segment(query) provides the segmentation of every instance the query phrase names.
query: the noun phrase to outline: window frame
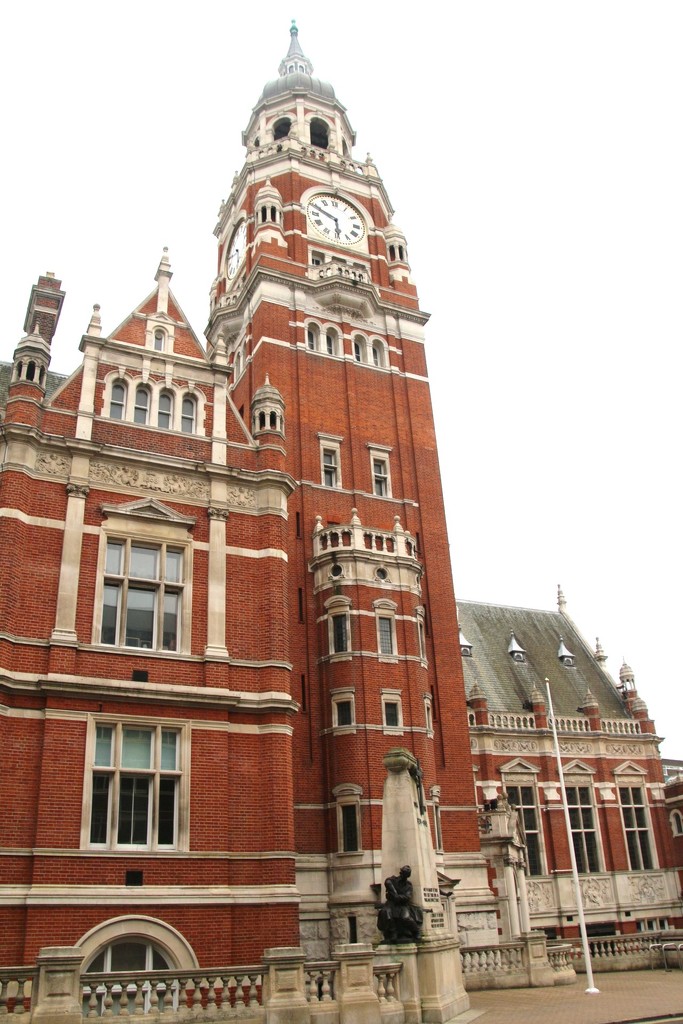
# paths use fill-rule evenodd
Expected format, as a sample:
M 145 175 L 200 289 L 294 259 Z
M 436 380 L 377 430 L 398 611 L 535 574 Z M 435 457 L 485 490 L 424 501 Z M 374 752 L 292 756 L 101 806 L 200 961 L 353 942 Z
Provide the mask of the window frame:
M 390 455 L 393 448 L 386 446 L 369 443 L 367 447 L 369 452 L 370 464 L 371 494 L 376 497 L 385 498 L 393 498 L 393 493 L 392 489 Z
M 99 714 L 88 716 L 82 822 L 81 827 L 81 848 L 109 854 L 113 851 L 160 853 L 187 850 L 189 837 L 188 804 L 188 767 L 190 762 L 190 726 L 186 723 L 142 716 L 123 719 L 114 715 Z M 120 842 L 122 798 L 121 778 L 152 780 L 147 794 L 146 825 L 146 842 Z M 123 764 L 124 738 L 126 731 L 150 733 L 150 767 Z M 162 801 L 161 780 L 173 779 L 173 839 L 171 843 L 159 842 L 159 827 Z M 110 779 L 105 796 L 105 840 L 97 841 L 92 838 L 94 821 L 95 777 Z M 98 729 L 111 729 L 111 749 L 110 764 L 98 764 Z M 175 767 L 163 766 L 163 734 L 175 735 Z
M 336 803 L 337 835 L 338 855 L 355 855 L 363 853 L 361 803 L 362 787 L 352 783 L 341 783 L 332 790 Z M 347 848 L 347 831 L 346 826 L 349 821 L 353 821 L 356 843 L 353 848 Z
M 522 827 L 526 842 L 526 849 L 527 873 L 532 877 L 538 877 L 546 874 L 543 837 L 538 793 L 535 776 L 530 773 L 528 777 L 520 773 L 503 775 L 503 786 L 508 796 L 508 800 L 520 813 Z M 530 802 L 522 802 L 522 790 L 530 790 Z M 513 790 L 519 790 L 520 801 L 514 799 Z M 528 824 L 531 819 L 533 813 L 534 827 L 530 828 Z M 533 837 L 530 844 L 530 836 Z
M 404 731 L 404 726 L 402 700 L 402 692 L 400 689 L 388 688 L 383 688 L 380 695 L 381 701 L 382 727 L 384 733 L 388 735 L 401 735 Z M 396 705 L 397 715 L 397 724 L 392 724 L 388 723 L 387 707 Z
M 355 688 L 350 687 L 336 689 L 331 691 L 332 728 L 334 732 L 348 732 L 355 733 L 357 724 L 356 720 L 355 705 Z M 345 706 L 350 704 L 350 721 L 346 722 L 341 720 L 339 712 L 340 706 Z
M 185 434 L 192 435 L 196 433 L 198 418 L 198 405 L 197 400 L 194 395 L 188 393 L 184 393 L 181 398 L 180 405 L 180 432 Z M 191 407 L 191 414 L 186 413 L 186 406 Z M 186 425 L 189 420 L 189 429 L 186 429 Z
M 100 645 L 113 648 L 153 650 L 165 653 L 178 653 L 180 649 L 183 623 L 183 598 L 185 587 L 185 551 L 174 544 L 161 541 L 157 543 L 132 538 L 107 537 L 105 545 L 105 560 L 103 576 L 102 611 L 99 639 Z M 131 594 L 153 594 L 152 609 L 151 641 L 148 646 L 139 639 L 137 643 L 130 642 L 130 619 L 135 608 L 130 599 Z M 133 574 L 132 565 L 135 552 L 155 552 L 155 576 Z M 175 645 L 171 647 L 164 644 L 164 635 L 166 623 L 166 599 L 172 595 L 177 598 L 175 620 Z M 111 628 L 111 624 L 105 622 L 105 609 L 112 606 L 106 601 L 107 591 L 115 593 L 114 642 L 104 640 L 105 629 Z M 174 579 L 168 568 L 176 554 L 180 556 L 180 566 L 179 579 Z M 120 551 L 118 572 L 111 568 L 109 556 L 118 547 Z
M 151 391 L 145 384 L 137 384 L 135 388 L 133 407 L 133 425 L 150 425 L 151 399 Z M 145 396 L 145 405 L 139 404 L 138 398 L 143 395 Z M 138 417 L 139 412 L 144 414 L 144 419 Z
M 375 615 L 376 635 L 377 655 L 380 662 L 394 663 L 398 661 L 398 644 L 396 624 L 397 603 L 386 598 L 381 598 L 373 601 L 373 608 Z M 383 625 L 387 621 L 389 624 L 391 651 L 386 651 L 386 627 L 383 634 Z
M 647 797 L 647 790 L 644 778 L 626 778 L 617 780 L 618 797 L 626 852 L 631 871 L 650 871 L 657 868 L 655 852 L 656 848 L 653 837 Z M 636 789 L 640 795 L 640 803 L 624 803 L 624 791 L 628 791 L 631 800 Z M 626 824 L 629 817 L 634 824 Z
M 166 388 L 165 388 L 159 394 L 158 398 L 157 413 L 157 425 L 159 429 L 172 430 L 174 422 L 175 394 Z M 169 404 L 169 410 L 162 410 L 162 400 L 167 400 Z M 161 423 L 162 416 L 168 417 L 168 423 Z
M 120 422 L 125 421 L 126 417 L 128 390 L 128 386 L 126 381 L 120 378 L 116 378 L 112 383 L 109 399 L 109 418 Z M 122 393 L 122 398 L 115 400 L 114 394 L 119 388 Z M 120 411 L 117 415 L 112 412 L 114 408 Z
M 103 505 L 102 510 L 105 516 L 101 531 L 98 558 L 92 626 L 92 644 L 98 648 L 112 652 L 124 652 L 129 655 L 139 651 L 147 657 L 176 657 L 191 651 L 192 624 L 193 539 L 190 532 L 195 522 L 194 518 L 182 516 L 153 499 L 144 499 L 127 505 Z M 182 582 L 169 581 L 172 589 L 182 590 L 177 646 L 175 650 L 165 650 L 156 647 L 142 648 L 114 643 L 101 643 L 106 576 L 115 578 L 116 574 L 106 572 L 108 544 L 117 541 L 152 548 L 163 546 L 182 552 Z M 117 639 L 121 636 L 120 621 L 116 621 Z M 145 581 L 156 586 L 156 581 Z
M 602 871 L 602 847 L 592 779 L 574 775 L 566 779 L 565 786 L 571 826 L 572 837 L 578 872 L 582 874 L 596 873 Z M 588 795 L 588 803 L 570 803 L 570 791 L 576 790 L 578 796 L 584 788 Z M 588 829 L 585 824 L 586 810 L 590 811 L 591 825 Z M 579 827 L 575 827 L 574 823 L 577 819 L 576 809 L 581 810 Z M 586 841 L 586 836 L 593 836 L 594 844 L 593 849 L 589 850 L 591 843 Z M 595 855 L 592 863 L 591 852 Z
M 319 433 L 318 438 L 320 445 L 319 457 L 320 463 L 320 481 L 322 487 L 338 490 L 342 488 L 342 471 L 341 448 L 343 438 L 336 436 Z M 333 483 L 327 483 L 326 473 L 329 477 L 335 479 Z

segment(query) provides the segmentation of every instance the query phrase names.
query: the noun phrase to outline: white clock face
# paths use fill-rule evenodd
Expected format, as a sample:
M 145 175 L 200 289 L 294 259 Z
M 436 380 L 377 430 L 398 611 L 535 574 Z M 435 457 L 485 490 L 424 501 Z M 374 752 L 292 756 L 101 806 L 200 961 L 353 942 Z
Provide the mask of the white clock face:
M 364 222 L 356 209 L 344 200 L 331 194 L 318 194 L 309 201 L 307 207 L 307 219 L 317 233 L 326 240 L 344 246 L 354 245 L 364 237 L 365 231 Z
M 242 221 L 234 233 L 229 249 L 227 261 L 227 272 L 228 278 L 233 279 L 236 275 L 244 259 L 246 251 L 247 231 L 246 222 Z

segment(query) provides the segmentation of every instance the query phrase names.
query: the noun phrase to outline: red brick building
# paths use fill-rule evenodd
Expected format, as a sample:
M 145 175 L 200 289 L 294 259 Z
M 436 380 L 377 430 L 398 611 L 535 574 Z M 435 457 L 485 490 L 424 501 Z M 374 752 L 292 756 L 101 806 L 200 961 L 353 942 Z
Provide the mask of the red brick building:
M 64 296 L 55 276 L 42 276 L 31 292 L 23 336 L 1 383 L 4 409 L 0 438 L 0 634 L 2 850 L 0 963 L 28 963 L 43 945 L 82 945 L 91 968 L 250 962 L 268 946 L 303 945 L 311 956 L 326 956 L 334 942 L 375 937 L 375 887 L 381 880 L 382 757 L 393 746 L 407 747 L 420 759 L 444 893 L 458 880 L 458 919 L 465 942 L 492 942 L 512 931 L 500 900 L 524 901 L 524 893 L 506 894 L 480 847 L 473 755 L 481 800 L 489 802 L 510 779 L 509 758 L 489 758 L 480 733 L 499 729 L 476 688 L 466 699 L 425 357 L 425 323 L 387 191 L 373 163 L 354 160 L 354 131 L 332 87 L 314 76 L 294 29 L 279 77 L 265 86 L 243 135 L 247 155 L 215 227 L 219 251 L 205 343 L 198 340 L 169 286 L 172 272 L 165 252 L 152 290 L 111 334 L 103 336 L 97 306 L 80 344 L 82 362 L 66 380 L 49 373 L 50 348 Z M 559 838 L 543 848 L 543 872 L 566 867 Z M 628 759 L 659 784 L 653 751 Z M 529 755 L 522 769 L 551 780 L 553 766 Z M 638 719 L 638 708 L 626 701 L 610 714 Z M 606 872 L 623 867 L 623 852 L 603 862 Z M 563 930 L 550 909 L 537 923 Z M 548 734 L 539 704 L 533 728 Z

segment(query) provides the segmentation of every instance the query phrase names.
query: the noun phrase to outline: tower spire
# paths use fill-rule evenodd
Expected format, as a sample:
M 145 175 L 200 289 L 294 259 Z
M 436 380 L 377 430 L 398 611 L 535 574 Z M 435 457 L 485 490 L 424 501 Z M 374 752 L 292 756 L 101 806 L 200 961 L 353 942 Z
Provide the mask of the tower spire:
M 313 67 L 312 63 L 304 54 L 301 48 L 298 38 L 298 30 L 295 19 L 292 19 L 290 30 L 290 44 L 287 54 L 280 63 L 279 70 L 280 77 L 283 77 L 289 74 L 300 73 L 305 73 L 309 75 L 313 74 Z

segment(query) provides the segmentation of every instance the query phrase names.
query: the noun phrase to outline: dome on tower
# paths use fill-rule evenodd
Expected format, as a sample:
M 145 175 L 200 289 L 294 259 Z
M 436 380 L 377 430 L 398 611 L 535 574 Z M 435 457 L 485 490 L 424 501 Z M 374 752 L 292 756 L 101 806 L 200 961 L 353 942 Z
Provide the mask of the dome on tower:
M 290 31 L 291 36 L 289 50 L 279 65 L 279 77 L 267 83 L 264 88 L 258 102 L 271 99 L 292 91 L 303 91 L 330 100 L 335 100 L 335 93 L 332 85 L 312 75 L 313 66 L 310 60 L 303 54 L 298 39 L 298 29 L 293 19 Z

